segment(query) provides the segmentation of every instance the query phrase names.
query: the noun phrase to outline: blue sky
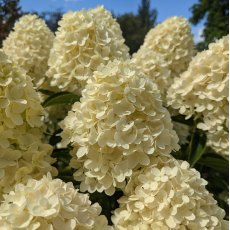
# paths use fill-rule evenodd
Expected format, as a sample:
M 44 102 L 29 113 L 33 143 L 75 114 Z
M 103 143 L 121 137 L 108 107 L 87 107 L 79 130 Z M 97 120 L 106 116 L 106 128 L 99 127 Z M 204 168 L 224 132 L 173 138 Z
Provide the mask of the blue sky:
M 32 1 L 28 0 L 21 0 L 20 3 L 23 11 L 30 11 L 28 12 L 35 11 L 39 12 L 48 11 L 52 11 L 56 9 L 62 9 L 63 12 L 80 10 L 84 8 L 86 9 L 95 7 L 99 5 L 104 5 L 107 9 L 112 11 L 116 14 L 122 14 L 127 12 L 131 12 L 136 13 L 141 0 L 81 0 L 36 0 Z M 163 21 L 167 18 L 173 16 L 182 16 L 188 19 L 191 15 L 189 8 L 199 0 L 151 0 L 151 7 L 157 9 L 158 15 L 157 22 Z M 196 26 L 192 26 L 192 30 L 194 35 L 194 38 L 196 42 L 201 39 L 200 35 L 203 27 L 203 23 L 201 23 Z

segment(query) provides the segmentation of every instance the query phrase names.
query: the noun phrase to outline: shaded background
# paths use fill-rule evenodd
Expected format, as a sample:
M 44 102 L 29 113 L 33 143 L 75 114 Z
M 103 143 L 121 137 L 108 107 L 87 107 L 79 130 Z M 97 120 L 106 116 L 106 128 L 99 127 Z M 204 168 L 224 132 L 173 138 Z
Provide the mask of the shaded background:
M 130 53 L 136 52 L 142 43 L 145 35 L 150 29 L 169 17 L 176 16 L 182 16 L 190 21 L 195 43 L 197 44 L 197 49 L 200 50 L 206 49 L 209 43 L 229 33 L 229 22 L 228 18 L 229 14 L 229 0 L 188 0 L 184 1 L 180 0 L 127 0 L 128 1 L 120 0 L 113 1 L 109 0 L 41 0 L 37 1 L 19 0 L 0 0 L 0 45 L 12 28 L 16 20 L 22 15 L 28 13 L 35 13 L 45 19 L 47 24 L 54 33 L 57 29 L 58 25 L 57 23 L 61 18 L 64 13 L 71 10 L 74 11 L 84 9 L 93 8 L 99 5 L 103 5 L 109 10 L 110 10 L 117 19 L 121 27 L 126 43 L 130 49 Z

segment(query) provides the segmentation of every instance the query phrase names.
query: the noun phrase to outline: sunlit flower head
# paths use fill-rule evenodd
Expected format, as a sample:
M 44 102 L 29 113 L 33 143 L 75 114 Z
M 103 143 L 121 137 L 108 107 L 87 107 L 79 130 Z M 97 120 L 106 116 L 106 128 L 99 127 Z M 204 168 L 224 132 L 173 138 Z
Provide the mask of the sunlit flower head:
M 0 220 L 1 226 L 6 226 L 5 230 L 20 229 L 41 229 L 65 230 L 109 230 L 113 228 L 107 225 L 107 220 L 105 216 L 100 215 L 101 209 L 98 203 L 92 204 L 91 203 L 87 194 L 81 194 L 74 187 L 72 183 L 65 183 L 58 179 L 52 179 L 49 173 L 48 176 L 44 176 L 41 180 L 30 179 L 26 185 L 22 184 L 17 184 L 14 190 L 9 192 L 9 194 L 4 195 L 4 199 L 0 207 Z
M 77 170 L 74 174 L 75 179 L 81 181 L 81 187 L 82 191 L 94 192 L 96 190 L 100 192 L 104 190 L 108 194 L 113 194 L 116 187 L 123 188 L 126 182 L 126 178 L 130 177 L 135 169 L 141 166 L 149 165 L 150 161 L 148 157 L 156 153 L 167 154 L 174 150 L 178 150 L 178 138 L 175 132 L 172 128 L 172 124 L 169 113 L 162 105 L 160 94 L 156 84 L 140 71 L 129 61 L 118 61 L 116 60 L 105 65 L 101 65 L 88 82 L 86 88 L 82 92 L 82 97 L 80 102 L 76 102 L 61 125 L 63 131 L 61 135 L 64 143 L 73 145 L 71 166 Z
M 25 74 L 25 72 L 18 68 L 15 64 L 11 62 L 3 52 L 0 52 L 0 200 L 1 198 L 1 193 L 8 192 L 17 182 L 25 182 L 30 178 L 41 178 L 45 173 L 50 172 L 55 176 L 57 173 L 56 169 L 50 165 L 56 161 L 51 157 L 52 149 L 50 145 L 42 143 L 44 127 L 42 121 L 42 117 L 44 114 L 44 110 L 40 104 L 38 95 L 33 88 L 33 85 L 30 77 Z
M 36 15 L 32 15 L 28 14 L 20 18 L 18 22 L 16 22 L 12 32 L 9 35 L 3 43 L 3 50 L 8 56 L 11 60 L 21 68 L 31 77 L 35 87 L 39 87 L 43 83 L 45 79 L 45 74 L 48 68 L 48 59 L 51 48 L 53 44 L 54 35 L 49 29 L 43 20 Z
M 223 155 L 227 152 L 228 146 L 228 141 L 225 139 L 228 134 L 228 129 L 229 101 L 228 99 L 229 93 L 229 37 L 226 36 L 221 39 L 209 45 L 209 49 L 197 54 L 190 63 L 188 70 L 183 73 L 180 77 L 175 80 L 168 93 L 168 104 L 179 111 L 179 113 L 184 115 L 188 118 L 193 116 L 200 119 L 199 120 L 197 127 L 202 130 L 207 131 L 210 138 L 209 144 L 216 149 L 224 149 Z
M 142 51 L 145 56 L 145 50 L 148 49 L 160 54 L 161 54 L 171 73 L 170 78 L 174 78 L 187 69 L 188 65 L 195 53 L 194 48 L 193 36 L 191 30 L 190 26 L 188 22 L 185 18 L 181 17 L 171 17 L 158 25 L 149 31 L 145 38 L 143 45 L 137 53 L 142 53 Z M 144 58 L 150 61 L 150 57 Z M 154 56 L 152 56 L 152 57 L 154 61 Z M 169 82 L 171 81 L 169 78 Z
M 169 87 L 172 83 L 173 82 L 173 78 L 171 76 L 171 72 L 167 63 L 165 60 L 163 55 L 152 50 L 146 47 L 142 47 L 138 52 L 133 55 L 132 60 L 138 69 L 146 74 L 146 76 L 153 80 L 157 85 L 160 91 L 163 102 L 166 106 L 166 97 L 167 91 Z
M 151 166 L 147 167 L 135 172 L 132 176 L 125 190 L 125 195 L 118 200 L 120 207 L 114 211 L 112 218 L 116 230 L 130 230 L 134 229 L 157 230 L 168 230 L 195 229 L 204 230 L 208 229 L 223 230 L 228 230 L 228 222 L 223 219 L 225 215 L 225 211 L 217 206 L 217 202 L 213 197 L 206 189 L 207 182 L 200 178 L 199 172 L 194 169 L 190 168 L 188 163 L 184 161 L 177 161 L 171 157 L 161 156 L 153 156 L 151 160 Z
M 49 64 L 49 69 L 47 73 L 50 83 L 52 87 L 56 87 L 62 91 L 80 92 L 85 86 L 87 79 L 91 77 L 93 73 L 101 63 L 107 64 L 109 60 L 120 59 L 125 59 L 129 58 L 128 49 L 124 44 L 124 41 L 121 30 L 119 25 L 113 17 L 111 13 L 100 6 L 94 9 L 77 11 L 78 12 L 69 12 L 63 15 L 62 19 L 59 23 L 59 28 L 56 33 L 56 37 L 54 41 L 54 45 L 51 52 L 48 64 Z

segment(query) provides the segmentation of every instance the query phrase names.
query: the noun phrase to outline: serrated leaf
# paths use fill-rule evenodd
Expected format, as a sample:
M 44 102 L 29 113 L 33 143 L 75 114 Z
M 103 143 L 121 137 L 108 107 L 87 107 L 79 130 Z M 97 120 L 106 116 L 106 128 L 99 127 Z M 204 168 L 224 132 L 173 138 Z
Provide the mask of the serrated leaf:
M 80 100 L 80 96 L 69 92 L 59 92 L 54 94 L 49 97 L 42 103 L 43 107 L 47 107 L 52 105 L 63 104 L 73 104 L 75 102 Z

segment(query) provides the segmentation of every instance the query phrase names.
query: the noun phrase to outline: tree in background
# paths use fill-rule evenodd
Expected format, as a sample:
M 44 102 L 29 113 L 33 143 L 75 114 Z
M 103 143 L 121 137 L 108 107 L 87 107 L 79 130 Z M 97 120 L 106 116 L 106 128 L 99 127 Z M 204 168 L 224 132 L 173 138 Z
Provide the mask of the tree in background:
M 125 38 L 126 44 L 130 49 L 130 54 L 131 54 L 137 51 L 142 44 L 143 44 L 144 38 L 147 32 L 156 25 L 157 13 L 156 9 L 150 9 L 150 0 L 142 0 L 140 5 L 138 9 L 138 13 L 139 14 L 135 15 L 132 13 L 128 13 L 121 15 L 117 17 L 117 20 L 120 25 L 121 29 L 123 33 L 123 37 Z
M 155 9 L 150 10 L 150 0 L 142 0 L 141 4 L 138 9 L 138 17 L 140 18 L 141 26 L 145 27 L 150 28 L 154 26 L 155 26 L 157 17 L 157 10 Z
M 2 45 L 2 41 L 6 38 L 10 31 L 13 27 L 16 20 L 21 16 L 22 16 L 22 12 L 20 7 L 19 4 L 19 0 L 0 0 L 0 48 Z
M 46 12 L 41 13 L 40 16 L 42 18 L 46 21 L 46 23 L 52 32 L 56 32 L 58 27 L 58 21 L 60 21 L 62 17 L 63 13 L 61 9 L 57 9 L 56 11 L 52 11 Z
M 197 44 L 197 48 L 198 50 L 202 50 L 207 48 L 209 43 L 213 42 L 216 39 L 218 39 L 229 33 L 229 0 L 199 0 L 199 2 L 195 4 L 191 7 L 192 14 L 193 14 L 191 18 L 190 17 L 190 22 L 195 25 L 197 25 L 202 19 L 206 19 L 205 24 L 204 22 L 205 27 L 203 31 L 203 35 L 204 41 Z

